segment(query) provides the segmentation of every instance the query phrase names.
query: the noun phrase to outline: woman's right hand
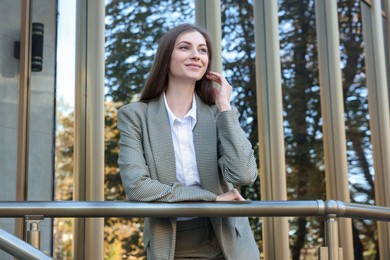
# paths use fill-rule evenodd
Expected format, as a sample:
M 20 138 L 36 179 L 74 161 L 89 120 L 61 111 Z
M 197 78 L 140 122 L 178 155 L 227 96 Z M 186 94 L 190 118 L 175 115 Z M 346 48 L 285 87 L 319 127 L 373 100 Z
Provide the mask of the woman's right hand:
M 246 201 L 241 195 L 238 191 L 238 190 L 234 188 L 234 189 L 231 190 L 225 193 L 221 194 L 217 196 L 216 201 Z
M 220 85 L 219 89 L 214 88 L 215 102 L 215 104 L 219 112 L 222 112 L 227 110 L 231 110 L 230 100 L 231 96 L 232 86 L 227 82 L 226 78 L 222 76 L 223 75 L 212 71 L 208 71 L 210 72 L 206 75 L 207 79 L 208 79 Z

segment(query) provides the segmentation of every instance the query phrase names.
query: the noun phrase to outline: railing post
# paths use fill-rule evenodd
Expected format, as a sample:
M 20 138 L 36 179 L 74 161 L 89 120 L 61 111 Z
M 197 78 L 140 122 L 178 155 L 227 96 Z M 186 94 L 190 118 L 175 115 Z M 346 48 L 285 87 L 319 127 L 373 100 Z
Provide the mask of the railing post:
M 33 216 L 26 216 L 25 219 L 28 227 L 29 225 L 29 230 L 27 230 L 27 237 L 26 239 L 29 244 L 38 249 L 40 249 L 40 238 L 39 223 L 43 221 L 44 217 L 40 215 L 35 215 Z
M 339 260 L 339 244 L 338 227 L 338 223 L 336 217 L 337 216 L 333 214 L 329 214 L 325 223 L 325 239 L 326 245 L 328 248 L 328 259 L 331 260 Z

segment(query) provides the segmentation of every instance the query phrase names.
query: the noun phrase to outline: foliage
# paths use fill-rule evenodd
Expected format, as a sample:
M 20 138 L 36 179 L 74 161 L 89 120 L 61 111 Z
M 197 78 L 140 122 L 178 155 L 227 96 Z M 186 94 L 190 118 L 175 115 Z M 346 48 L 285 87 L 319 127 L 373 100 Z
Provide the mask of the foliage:
M 191 1 L 187 0 L 178 1 L 173 0 L 153 1 L 138 1 L 134 0 L 128 1 L 112 0 L 106 2 L 106 86 L 108 91 L 107 95 L 114 101 L 119 101 L 127 103 L 131 102 L 136 95 L 139 94 L 151 66 L 152 61 L 158 45 L 158 39 L 169 29 L 175 25 L 185 22 L 193 22 L 194 8 L 189 8 Z
M 54 199 L 59 201 L 64 200 L 72 200 L 73 194 L 73 148 L 74 124 L 73 126 L 74 117 L 73 113 L 67 113 L 66 110 L 57 110 L 57 117 L 58 127 L 56 135 L 55 166 L 55 189 Z M 57 259 L 71 259 L 72 245 L 72 220 L 68 218 L 55 218 L 53 224 L 54 228 L 53 241 L 53 256 Z M 63 101 L 59 101 L 59 107 L 64 107 Z

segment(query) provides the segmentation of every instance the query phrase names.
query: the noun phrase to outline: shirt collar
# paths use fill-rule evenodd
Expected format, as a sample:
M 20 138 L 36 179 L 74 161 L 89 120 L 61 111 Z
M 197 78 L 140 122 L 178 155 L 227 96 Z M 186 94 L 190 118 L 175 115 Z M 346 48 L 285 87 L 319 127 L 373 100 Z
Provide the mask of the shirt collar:
M 165 92 L 163 93 L 165 106 L 168 113 L 168 116 L 171 129 L 172 128 L 175 121 L 176 120 L 180 121 L 181 120 L 188 117 L 191 119 L 191 126 L 193 130 L 197 120 L 196 113 L 197 108 L 195 94 L 193 95 L 192 106 L 191 108 L 184 117 L 180 118 L 174 115 L 175 114 L 171 111 L 167 102 Z

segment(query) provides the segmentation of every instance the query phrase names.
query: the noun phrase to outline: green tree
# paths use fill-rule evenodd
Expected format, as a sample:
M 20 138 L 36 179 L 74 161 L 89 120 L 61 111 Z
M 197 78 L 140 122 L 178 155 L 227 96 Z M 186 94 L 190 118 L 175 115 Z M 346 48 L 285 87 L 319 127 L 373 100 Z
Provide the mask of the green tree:
M 190 8 L 192 1 L 188 0 L 137 1 L 135 0 L 126 1 L 116 0 L 108 0 L 106 6 L 106 80 L 107 96 L 114 101 L 118 101 L 127 103 L 132 101 L 140 92 L 150 69 L 153 58 L 158 46 L 158 39 L 168 30 L 175 25 L 185 22 L 194 22 L 194 9 Z

